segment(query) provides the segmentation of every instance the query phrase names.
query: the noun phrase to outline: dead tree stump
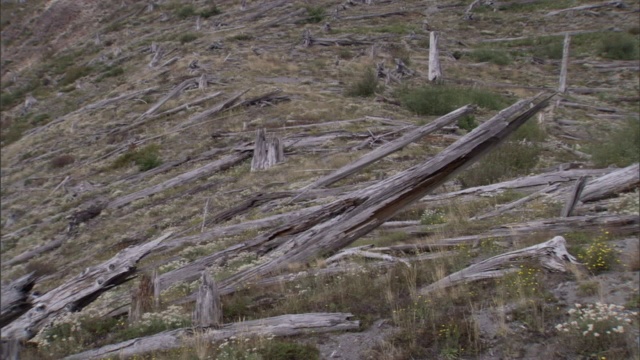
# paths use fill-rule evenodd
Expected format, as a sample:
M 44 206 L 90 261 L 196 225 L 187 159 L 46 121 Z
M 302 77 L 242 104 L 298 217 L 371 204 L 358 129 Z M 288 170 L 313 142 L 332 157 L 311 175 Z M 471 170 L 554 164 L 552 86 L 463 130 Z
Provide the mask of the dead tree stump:
M 253 158 L 251 166 L 251 171 L 264 170 L 284 161 L 284 154 L 282 142 L 276 137 L 267 138 L 264 128 L 257 131 Z
M 141 320 L 143 314 L 153 310 L 155 302 L 155 296 L 156 292 L 154 288 L 155 286 L 155 282 L 149 274 L 142 274 L 138 286 L 132 290 L 131 306 L 129 312 L 129 323 L 132 324 Z
M 203 271 L 201 279 L 201 284 L 199 290 L 193 315 L 193 326 L 198 327 L 211 327 L 218 328 L 223 324 L 222 320 L 222 309 L 219 291 L 215 282 L 206 271 Z
M 563 56 L 562 60 L 560 78 L 559 82 L 560 82 L 558 91 L 561 93 L 565 93 L 567 89 L 566 83 L 569 61 L 569 55 L 570 37 L 569 33 L 565 34 L 563 49 Z
M 439 34 L 435 30 L 430 33 L 429 56 L 428 80 L 432 82 L 438 82 L 442 79 L 442 74 L 439 59 L 439 55 L 438 46 Z

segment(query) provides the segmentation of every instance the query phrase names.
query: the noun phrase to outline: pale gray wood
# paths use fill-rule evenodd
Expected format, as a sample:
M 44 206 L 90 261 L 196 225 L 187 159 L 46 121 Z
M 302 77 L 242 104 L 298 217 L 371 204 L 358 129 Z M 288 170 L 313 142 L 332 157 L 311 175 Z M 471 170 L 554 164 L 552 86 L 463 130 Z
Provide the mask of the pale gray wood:
M 609 1 L 603 3 L 595 4 L 591 4 L 583 5 L 565 9 L 555 10 L 548 13 L 544 16 L 552 16 L 566 12 L 572 12 L 577 11 L 594 9 L 598 8 L 611 6 L 619 8 L 627 7 L 622 1 Z
M 251 167 L 251 171 L 264 170 L 284 161 L 284 153 L 283 146 L 279 138 L 274 136 L 269 138 L 267 138 L 265 129 L 260 129 L 256 131 L 256 136 L 254 144 L 254 149 Z
M 183 128 L 193 123 L 197 123 L 210 117 L 230 107 L 236 103 L 242 95 L 243 95 L 250 90 L 249 89 L 241 91 L 234 94 L 229 98 L 214 106 L 202 112 L 197 114 L 180 124 L 178 128 Z
M 556 191 L 561 185 L 557 183 L 552 185 L 551 185 L 520 199 L 517 200 L 510 203 L 499 206 L 498 208 L 490 212 L 480 215 L 472 217 L 468 220 L 483 220 L 488 218 L 497 216 L 505 213 L 511 210 L 521 206 L 526 203 L 552 192 Z
M 580 177 L 576 182 L 569 195 L 560 215 L 560 217 L 569 217 L 577 204 L 580 198 L 581 194 L 585 187 L 587 179 L 587 177 Z
M 640 185 L 640 168 L 638 162 L 625 168 L 619 169 L 606 175 L 602 176 L 591 181 L 587 184 L 580 198 L 580 201 L 585 202 L 590 202 L 610 197 L 616 194 L 634 189 Z
M 419 294 L 426 295 L 438 290 L 464 283 L 503 276 L 507 273 L 520 270 L 517 265 L 533 260 L 538 261 L 543 267 L 553 271 L 566 272 L 566 263 L 578 264 L 577 260 L 566 250 L 566 240 L 561 236 L 557 236 L 552 239 L 540 244 L 498 255 L 472 265 L 464 269 L 449 275 L 442 279 L 419 290 Z
M 208 329 L 197 333 L 190 328 L 186 328 L 167 331 L 156 334 L 102 347 L 66 357 L 64 360 L 84 360 L 115 357 L 128 357 L 149 352 L 167 350 L 187 346 L 195 346 L 195 337 L 208 342 L 218 342 L 233 337 L 246 337 L 291 336 L 305 334 L 314 334 L 337 331 L 358 330 L 360 323 L 356 320 L 349 320 L 354 316 L 349 313 L 310 313 L 302 314 L 283 315 L 269 318 L 226 324 L 219 329 Z
M 443 127 L 452 123 L 459 118 L 474 111 L 472 106 L 466 105 L 423 126 L 417 128 L 409 132 L 401 137 L 382 146 L 372 151 L 355 161 L 350 163 L 304 187 L 302 190 L 306 190 L 330 185 L 344 178 L 357 172 L 368 165 L 397 151 L 427 135 L 442 128 Z
M 3 327 L 27 311 L 31 306 L 29 298 L 29 293 L 33 287 L 36 279 L 34 273 L 29 273 L 1 287 L 0 294 L 0 327 Z
M 28 311 L 2 329 L 2 338 L 27 340 L 36 335 L 38 331 L 52 322 L 54 318 L 69 312 L 79 311 L 92 302 L 104 292 L 126 281 L 135 273 L 137 262 L 144 257 L 155 247 L 172 234 L 168 233 L 156 239 L 138 246 L 130 247 L 121 251 L 112 258 L 96 266 L 87 268 L 80 274 L 41 296 L 37 300 Z
M 223 316 L 221 300 L 217 285 L 208 273 L 207 271 L 202 271 L 201 284 L 199 289 L 193 316 L 192 326 L 197 327 L 208 327 L 219 328 L 222 324 Z
M 563 50 L 563 55 L 561 67 L 560 79 L 560 83 L 558 91 L 561 93 L 565 93 L 567 88 L 566 84 L 569 61 L 569 53 L 570 41 L 571 37 L 567 32 L 564 39 Z
M 436 31 L 432 31 L 430 34 L 429 53 L 428 76 L 428 80 L 431 82 L 436 82 L 440 81 L 442 77 L 442 73 L 439 58 L 439 48 L 438 50 L 439 33 Z
M 165 181 L 159 184 L 151 186 L 133 193 L 122 196 L 111 201 L 107 204 L 107 208 L 118 208 L 126 205 L 132 202 L 177 186 L 181 186 L 207 176 L 215 172 L 224 170 L 233 166 L 247 159 L 251 156 L 251 152 L 245 151 L 223 157 L 208 164 Z

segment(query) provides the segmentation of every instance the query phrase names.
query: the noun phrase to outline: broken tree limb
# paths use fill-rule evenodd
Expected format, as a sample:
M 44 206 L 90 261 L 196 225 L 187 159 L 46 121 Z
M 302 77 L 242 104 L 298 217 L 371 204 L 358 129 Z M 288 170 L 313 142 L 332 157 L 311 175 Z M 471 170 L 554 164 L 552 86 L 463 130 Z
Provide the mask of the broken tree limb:
M 399 10 L 401 11 L 396 11 L 381 13 L 369 14 L 353 16 L 345 17 L 341 17 L 340 20 L 343 21 L 359 20 L 366 19 L 376 18 L 380 17 L 401 16 L 405 15 L 409 12 L 405 10 Z
M 35 257 L 41 254 L 60 247 L 67 240 L 67 236 L 63 235 L 58 235 L 55 239 L 45 244 L 24 252 L 3 263 L 3 266 L 10 266 L 26 262 Z
M 163 191 L 169 188 L 183 185 L 209 175 L 213 172 L 225 170 L 249 158 L 252 154 L 248 151 L 242 151 L 235 154 L 229 155 L 203 166 L 160 183 L 121 197 L 115 199 L 107 204 L 107 208 L 116 208 L 124 206 L 134 201 Z
M 329 264 L 340 261 L 348 257 L 355 256 L 372 259 L 382 260 L 392 262 L 401 262 L 408 266 L 410 264 L 407 260 L 389 255 L 364 250 L 364 249 L 373 247 L 373 245 L 362 246 L 362 247 L 347 249 L 340 252 L 330 257 L 325 260 L 325 264 Z
M 428 80 L 432 82 L 437 82 L 441 80 L 442 74 L 439 59 L 439 52 L 438 47 L 439 33 L 436 31 L 432 31 L 430 34 L 429 52 L 428 75 Z
M 303 334 L 313 334 L 337 331 L 355 330 L 359 329 L 359 320 L 348 320 L 354 316 L 349 313 L 309 313 L 305 314 L 292 314 L 241 322 L 226 324 L 219 329 L 208 329 L 196 333 L 192 328 L 186 328 L 162 332 L 154 335 L 138 338 L 65 357 L 64 360 L 79 360 L 96 359 L 108 357 L 129 357 L 147 352 L 167 350 L 185 346 L 190 347 L 195 346 L 195 336 L 207 342 L 214 343 L 233 337 L 240 338 L 246 338 L 260 336 L 291 336 Z
M 604 7 L 612 6 L 618 8 L 623 8 L 627 6 L 621 1 L 609 1 L 604 3 L 596 4 L 591 4 L 585 5 L 569 8 L 559 10 L 555 10 L 548 13 L 544 16 L 553 16 L 565 12 L 588 10 Z
M 425 295 L 438 290 L 464 283 L 504 276 L 507 273 L 520 270 L 515 266 L 531 259 L 539 261 L 543 267 L 553 271 L 565 272 L 567 263 L 578 264 L 577 260 L 566 250 L 566 240 L 561 236 L 557 236 L 552 239 L 540 244 L 499 255 L 490 258 L 447 276 L 444 278 L 419 290 L 419 293 Z
M 640 167 L 638 163 L 635 163 L 625 168 L 617 170 L 608 174 L 595 179 L 589 182 L 586 186 L 579 201 L 586 202 L 595 201 L 609 197 L 622 192 L 628 191 L 640 185 Z
M 250 90 L 249 89 L 241 91 L 234 94 L 228 99 L 207 110 L 195 115 L 184 122 L 180 124 L 179 128 L 183 128 L 193 123 L 197 123 L 222 111 L 230 107 L 235 104 L 242 95 L 243 95 Z
M 32 307 L 28 298 L 29 294 L 35 283 L 36 278 L 34 273 L 32 272 L 17 279 L 4 286 L 1 287 L 0 296 L 0 327 L 3 327 L 11 322 L 23 314 Z
M 157 111 L 162 105 L 177 95 L 186 90 L 199 84 L 197 78 L 192 78 L 184 81 L 176 86 L 166 95 L 159 100 L 144 113 L 139 117 L 145 117 L 150 115 Z
M 325 206 L 314 215 L 330 219 L 316 224 L 293 236 L 279 245 L 274 253 L 278 254 L 265 263 L 238 273 L 222 281 L 221 288 L 228 286 L 236 287 L 240 284 L 245 284 L 259 277 L 280 269 L 292 263 L 304 263 L 313 257 L 326 253 L 332 253 L 345 247 L 373 230 L 410 204 L 416 201 L 443 183 L 451 176 L 472 163 L 501 142 L 527 120 L 545 107 L 548 101 L 554 95 L 544 94 L 526 100 L 522 100 L 502 111 L 480 126 L 457 141 L 432 159 L 401 172 L 387 179 L 366 188 L 344 196 L 332 203 Z M 288 224 L 298 224 L 298 219 L 292 218 Z
M 587 177 L 580 177 L 577 181 L 570 194 L 563 208 L 560 217 L 569 217 L 579 200 L 582 192 L 586 184 Z
M 441 117 L 426 125 L 417 128 L 409 132 L 401 137 L 382 146 L 374 150 L 357 160 L 346 165 L 332 173 L 325 176 L 304 187 L 303 191 L 311 189 L 330 185 L 360 170 L 366 166 L 405 147 L 409 144 L 443 127 L 452 123 L 459 118 L 473 112 L 474 108 L 470 105 L 466 105 L 446 115 Z
M 488 213 L 473 217 L 468 220 L 483 220 L 488 218 L 497 216 L 505 213 L 526 203 L 552 192 L 556 191 L 560 186 L 560 184 L 556 183 L 531 194 L 527 196 L 507 204 L 503 205 L 496 209 Z
M 99 265 L 87 268 L 82 273 L 43 295 L 37 299 L 32 308 L 15 320 L 3 328 L 2 334 L 3 338 L 27 340 L 35 336 L 40 329 L 49 324 L 56 317 L 68 312 L 78 311 L 92 302 L 104 292 L 128 280 L 135 272 L 138 261 L 144 257 L 156 246 L 172 234 L 168 233 L 158 238 L 142 245 L 130 247 L 121 251 L 112 258 Z

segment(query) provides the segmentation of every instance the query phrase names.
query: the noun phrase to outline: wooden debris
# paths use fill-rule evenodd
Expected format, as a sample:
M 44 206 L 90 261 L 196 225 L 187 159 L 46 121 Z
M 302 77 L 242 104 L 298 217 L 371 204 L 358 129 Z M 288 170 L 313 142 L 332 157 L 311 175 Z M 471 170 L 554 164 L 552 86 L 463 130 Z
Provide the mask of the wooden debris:
M 560 14 L 566 12 L 571 12 L 575 11 L 588 10 L 604 7 L 612 6 L 618 8 L 624 8 L 627 6 L 621 1 L 609 1 L 604 3 L 596 4 L 591 4 L 579 6 L 574 7 L 565 9 L 555 10 L 548 13 L 544 16 L 552 16 Z
M 148 275 L 143 273 L 140 278 L 138 286 L 133 288 L 131 294 L 131 304 L 128 319 L 130 325 L 138 322 L 142 319 L 142 314 L 150 312 L 154 309 L 155 305 L 154 297 L 157 291 L 155 289 L 155 279 Z
M 201 340 L 215 343 L 231 338 L 243 338 L 273 336 L 291 336 L 305 334 L 314 334 L 337 331 L 358 330 L 360 321 L 354 320 L 348 320 L 354 316 L 349 313 L 308 313 L 306 314 L 293 314 L 227 324 L 218 329 L 210 329 L 196 334 Z M 186 346 L 190 347 L 194 346 L 196 333 L 191 327 L 163 332 L 153 335 L 134 339 L 69 356 L 62 360 L 83 360 L 113 357 L 128 357 L 153 351 L 162 351 Z
M 349 38 L 314 38 L 311 34 L 310 29 L 305 29 L 302 36 L 303 40 L 303 47 L 311 47 L 312 45 L 329 46 L 335 46 L 333 45 L 342 46 L 346 46 L 363 45 L 370 44 L 370 41 L 364 40 L 360 40 Z
M 381 260 L 392 262 L 401 262 L 408 266 L 409 266 L 409 262 L 402 258 L 395 257 L 390 255 L 382 254 L 370 251 L 366 251 L 365 249 L 374 247 L 371 245 L 367 245 L 359 247 L 347 249 L 340 252 L 330 257 L 325 260 L 325 264 L 329 264 L 340 261 L 348 257 L 355 256 L 372 259 L 376 259 Z
M 154 55 L 151 61 L 148 66 L 152 68 L 157 66 L 159 62 L 165 54 L 165 50 L 162 48 L 158 46 L 156 50 L 155 51 L 151 50 L 154 52 Z
M 34 273 L 30 273 L 19 278 L 1 287 L 0 296 L 0 328 L 5 326 L 29 310 L 31 306 L 31 301 L 29 298 L 29 293 L 35 284 L 36 277 Z
M 26 262 L 38 256 L 43 253 L 59 248 L 63 244 L 64 244 L 69 237 L 66 235 L 57 235 L 54 239 L 50 241 L 45 244 L 24 252 L 3 263 L 3 266 L 10 266 Z
M 401 11 L 396 11 L 381 13 L 369 14 L 353 16 L 345 17 L 341 17 L 340 20 L 345 21 L 359 20 L 375 18 L 382 17 L 382 18 L 386 17 L 395 16 L 403 16 L 405 15 L 409 12 L 405 10 L 399 10 Z
M 571 216 L 571 214 L 578 201 L 583 190 L 586 184 L 587 177 L 580 177 L 577 181 L 571 192 L 569 197 L 565 203 L 565 204 L 560 215 L 562 217 L 567 217 Z
M 253 157 L 251 165 L 251 172 L 255 171 L 267 169 L 276 165 L 284 161 L 284 154 L 283 145 L 279 138 L 274 136 L 267 138 L 265 129 L 259 129 L 256 134 L 256 138 L 254 148 Z
M 558 91 L 561 93 L 565 93 L 567 88 L 566 86 L 567 74 L 569 62 L 569 56 L 570 36 L 567 32 L 564 39 L 562 64 L 561 67 L 560 79 L 559 83 L 560 83 Z
M 384 145 L 376 149 L 357 160 L 352 162 L 304 187 L 303 191 L 311 189 L 330 185 L 348 176 L 357 172 L 366 166 L 403 148 L 409 144 L 452 123 L 459 118 L 475 111 L 472 106 L 468 105 L 462 107 L 443 116 L 426 125 L 417 128 L 399 138 Z
M 435 291 L 460 284 L 481 280 L 501 277 L 511 272 L 520 270 L 517 265 L 526 261 L 535 260 L 539 261 L 544 268 L 554 271 L 565 272 L 567 263 L 578 264 L 577 260 L 570 254 L 566 251 L 566 240 L 561 236 L 557 236 L 552 239 L 543 243 L 495 256 L 447 276 L 444 278 L 419 290 L 419 293 L 425 295 Z
M 524 204 L 540 197 L 546 195 L 555 191 L 560 187 L 560 184 L 556 183 L 531 194 L 527 196 L 507 204 L 503 205 L 496 209 L 488 213 L 473 217 L 468 220 L 483 220 L 488 218 L 497 216 L 503 214 Z
M 634 189 L 640 185 L 640 168 L 638 162 L 625 168 L 617 170 L 606 175 L 600 177 L 589 182 L 586 186 L 579 201 L 585 202 L 589 202 L 598 200 L 613 196 L 620 193 Z
M 439 53 L 438 46 L 439 34 L 437 31 L 433 31 L 430 33 L 429 54 L 428 76 L 428 80 L 432 82 L 436 82 L 440 81 L 442 77 L 442 73 L 439 60 Z
M 204 327 L 219 328 L 222 324 L 222 318 L 223 314 L 219 291 L 215 282 L 207 272 L 203 271 L 201 278 L 201 283 L 196 301 L 195 309 L 193 315 L 192 327 Z
M 127 248 L 118 253 L 111 259 L 99 265 L 85 269 L 82 273 L 43 295 L 39 298 L 27 312 L 3 328 L 2 338 L 26 340 L 35 336 L 40 329 L 50 323 L 55 318 L 68 312 L 78 311 L 92 302 L 104 292 L 130 279 L 136 270 L 136 263 L 172 234 L 168 233 L 158 238 L 141 245 Z
M 241 91 L 234 94 L 228 99 L 207 110 L 204 111 L 190 118 L 181 124 L 180 124 L 179 128 L 184 128 L 190 124 L 197 123 L 203 120 L 215 115 L 228 108 L 229 108 L 237 102 L 242 95 L 243 95 L 250 90 L 248 88 L 247 90 Z

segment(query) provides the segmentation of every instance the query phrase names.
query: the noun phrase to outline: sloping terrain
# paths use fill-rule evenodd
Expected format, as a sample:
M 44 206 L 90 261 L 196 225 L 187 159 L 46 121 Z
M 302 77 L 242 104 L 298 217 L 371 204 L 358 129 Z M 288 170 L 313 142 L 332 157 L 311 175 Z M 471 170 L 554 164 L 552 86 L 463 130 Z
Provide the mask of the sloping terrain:
M 221 285 L 224 324 L 291 314 L 336 312 L 360 321 L 360 332 L 307 334 L 276 341 L 269 335 L 210 340 L 180 333 L 196 343 L 137 354 L 148 358 L 301 358 L 448 359 L 593 358 L 622 359 L 637 356 L 639 271 L 638 254 L 638 155 L 640 151 L 639 2 L 614 2 L 523 0 L 501 2 L 411 1 L 59 1 L 2 1 L 1 245 L 3 285 L 33 272 L 36 281 L 24 291 L 47 299 L 63 291 L 78 295 L 67 307 L 45 315 L 33 332 L 23 337 L 21 359 L 58 358 L 168 330 L 191 328 L 195 296 L 204 270 Z M 427 285 L 486 259 L 549 240 L 564 235 L 568 250 L 581 264 L 566 264 L 566 272 L 552 272 L 526 256 L 490 275 L 432 292 Z M 499 137 L 481 138 L 500 109 L 558 90 L 564 37 L 570 35 L 567 92 L 553 96 L 548 105 L 496 148 Z M 471 152 L 428 174 L 436 178 L 425 190 L 409 188 L 367 220 L 341 229 L 343 215 L 407 185 L 404 176 L 463 148 L 467 139 L 488 152 L 472 166 L 465 164 L 481 154 Z M 319 183 L 319 179 L 469 103 L 473 110 L 345 177 Z M 252 171 L 257 129 L 281 142 L 285 160 L 265 170 Z M 584 331 L 580 307 L 598 302 L 615 305 L 600 329 Z M 323 231 L 345 239 L 302 255 L 293 248 Z M 429 82 L 430 34 L 437 31 L 443 78 Z M 95 288 L 74 285 L 101 275 L 96 265 L 113 263 L 118 272 Z M 28 313 L 3 325 L 3 340 L 14 337 L 16 324 L 35 318 Z M 585 185 L 567 216 L 559 218 L 580 178 Z M 153 302 L 127 319 L 132 296 Z M 39 299 L 30 295 L 20 311 L 38 311 Z M 145 276 L 152 277 L 155 291 L 141 295 Z M 345 254 L 341 248 L 366 247 Z M 576 320 L 576 329 L 561 325 Z

